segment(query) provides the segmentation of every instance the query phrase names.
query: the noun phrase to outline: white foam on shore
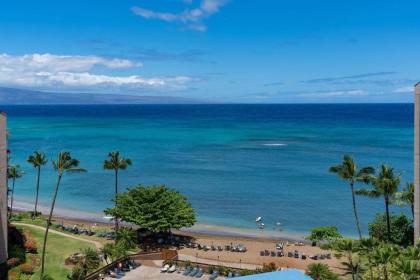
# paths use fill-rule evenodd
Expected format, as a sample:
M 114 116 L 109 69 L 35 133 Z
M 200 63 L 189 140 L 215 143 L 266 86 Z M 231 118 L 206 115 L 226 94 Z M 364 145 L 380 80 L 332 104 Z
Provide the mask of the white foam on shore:
M 277 231 L 252 229 L 205 224 L 201 223 L 198 223 L 190 228 L 184 228 L 180 231 L 208 235 L 254 238 L 271 239 L 282 240 L 301 241 L 305 240 L 303 235 L 299 233 L 283 231 L 281 232 Z M 104 214 L 92 212 L 69 209 L 61 208 L 54 208 L 54 216 L 57 218 L 83 220 L 87 222 L 96 222 L 107 223 L 110 221 L 103 218 Z M 21 211 L 33 211 L 34 203 L 25 202 L 20 200 L 14 201 L 14 209 Z M 38 209 L 42 214 L 47 215 L 50 210 L 49 206 L 39 204 Z

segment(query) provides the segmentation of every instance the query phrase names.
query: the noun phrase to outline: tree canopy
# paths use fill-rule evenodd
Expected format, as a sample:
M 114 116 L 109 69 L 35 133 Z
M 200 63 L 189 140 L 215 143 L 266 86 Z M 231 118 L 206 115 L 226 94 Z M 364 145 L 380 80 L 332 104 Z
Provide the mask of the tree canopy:
M 312 229 L 310 235 L 306 237 L 306 239 L 315 242 L 325 241 L 329 242 L 334 241 L 340 238 L 342 238 L 341 234 L 338 233 L 338 231 L 337 227 L 333 226 L 323 226 L 325 227 L 320 227 Z
M 153 232 L 168 232 L 172 229 L 179 229 L 183 227 L 191 227 L 196 221 L 195 212 L 191 205 L 184 196 L 177 191 L 169 188 L 163 185 L 159 186 L 150 186 L 148 187 L 140 185 L 129 189 L 125 192 L 121 193 L 116 196 L 116 204 L 114 208 L 109 208 L 104 211 L 107 215 L 111 215 L 125 221 L 148 229 Z

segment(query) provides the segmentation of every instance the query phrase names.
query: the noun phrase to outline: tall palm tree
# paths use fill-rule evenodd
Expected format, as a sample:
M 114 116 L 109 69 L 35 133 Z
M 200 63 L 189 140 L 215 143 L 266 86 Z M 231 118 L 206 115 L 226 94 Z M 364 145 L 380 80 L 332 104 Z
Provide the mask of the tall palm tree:
M 386 165 L 382 165 L 380 172 L 377 176 L 370 176 L 369 180 L 374 188 L 368 189 L 361 189 L 356 191 L 356 194 L 370 197 L 375 198 L 382 197 L 384 198 L 386 218 L 387 228 L 387 238 L 389 242 L 391 239 L 391 229 L 389 207 L 393 197 L 397 191 L 401 179 L 401 175 L 395 175 L 393 168 Z
M 9 219 L 11 218 L 13 210 L 14 194 L 15 187 L 15 183 L 16 179 L 21 178 L 24 174 L 25 173 L 21 170 L 19 165 L 12 165 L 8 167 L 8 178 L 11 179 L 12 179 L 12 189 L 10 190 L 11 192 L 11 205 L 9 215 Z
M 45 165 L 48 161 L 46 158 L 44 153 L 39 151 L 37 151 L 28 157 L 27 161 L 33 165 L 33 166 L 37 171 L 36 193 L 36 196 L 34 210 L 32 217 L 32 219 L 36 219 L 34 218 L 36 217 L 38 212 L 37 211 L 38 199 L 39 193 L 40 179 L 41 171 L 41 167 Z
M 393 203 L 399 206 L 409 206 L 411 209 L 411 213 L 414 220 L 414 192 L 415 188 L 414 183 L 407 183 L 405 188 L 404 188 L 399 192 L 395 193 L 393 200 Z
M 336 166 L 332 166 L 329 171 L 338 175 L 340 179 L 348 181 L 352 196 L 352 200 L 353 210 L 355 218 L 357 230 L 359 235 L 359 239 L 363 238 L 362 237 L 358 215 L 356 205 L 354 185 L 358 182 L 369 183 L 369 176 L 374 173 L 374 168 L 370 167 L 364 167 L 359 170 L 353 158 L 349 155 L 344 155 L 342 164 Z
M 120 157 L 120 155 L 118 151 L 113 151 L 115 152 L 110 152 L 108 155 L 108 159 L 104 161 L 103 168 L 106 170 L 114 170 L 115 176 L 115 206 L 116 204 L 116 200 L 118 192 L 118 178 L 119 170 L 123 170 L 127 169 L 128 166 L 132 165 L 132 163 L 131 159 L 127 158 Z M 117 234 L 118 228 L 118 217 L 114 217 L 115 223 L 115 231 Z
M 41 279 L 44 274 L 44 270 L 45 256 L 47 240 L 49 228 L 51 224 L 51 221 L 57 196 L 62 177 L 65 173 L 86 172 L 86 169 L 78 168 L 79 162 L 77 159 L 72 158 L 70 152 L 60 152 L 58 156 L 57 160 L 52 162 L 54 168 L 57 172 L 58 177 L 53 198 L 51 207 L 46 227 L 44 238 L 43 248 L 41 262 Z

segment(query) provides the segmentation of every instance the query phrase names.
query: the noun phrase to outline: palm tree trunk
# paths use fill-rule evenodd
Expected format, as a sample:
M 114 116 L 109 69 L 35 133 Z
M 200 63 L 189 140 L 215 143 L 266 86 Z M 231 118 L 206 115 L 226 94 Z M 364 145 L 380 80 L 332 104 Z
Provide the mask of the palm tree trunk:
M 13 178 L 12 183 L 12 189 L 11 200 L 11 204 L 9 216 L 9 220 L 12 217 L 13 211 L 14 194 L 15 184 L 15 178 Z
M 117 203 L 118 187 L 118 169 L 116 169 L 115 172 L 115 207 L 117 207 Z M 115 234 L 117 234 L 119 226 L 118 222 L 118 218 L 116 217 L 114 217 L 115 223 Z
M 414 221 L 414 204 L 411 204 L 411 209 L 413 221 Z
M 389 206 L 389 200 L 387 195 L 385 195 L 385 203 L 386 215 L 387 231 L 387 239 L 389 243 L 391 240 L 391 228 L 390 223 Z
M 37 214 L 38 197 L 39 193 L 40 176 L 40 169 L 42 168 L 38 167 L 37 174 L 37 180 L 36 193 L 36 197 L 34 211 L 32 218 L 33 221 L 36 218 Z
M 53 213 L 57 195 L 62 175 L 59 175 L 58 178 L 57 182 L 53 199 L 50 211 L 49 217 L 47 223 L 44 239 L 42 254 L 41 263 L 41 279 L 44 274 L 45 254 L 46 250 L 46 246 L 49 229 L 50 226 Z
M 353 183 L 350 183 L 351 190 L 352 194 L 352 201 L 354 214 L 355 216 L 356 224 L 359 236 L 359 241 L 362 237 L 360 226 L 359 220 L 356 207 L 356 203 L 355 196 L 354 187 Z

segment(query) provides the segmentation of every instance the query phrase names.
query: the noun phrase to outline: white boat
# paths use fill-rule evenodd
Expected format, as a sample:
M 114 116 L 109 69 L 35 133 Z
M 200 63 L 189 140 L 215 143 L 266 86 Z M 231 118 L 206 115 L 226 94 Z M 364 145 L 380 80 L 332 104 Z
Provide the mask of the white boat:
M 259 226 L 260 229 L 264 229 L 265 225 L 264 223 L 260 223 Z
M 257 217 L 255 221 L 258 223 L 259 222 L 262 220 L 262 217 Z

